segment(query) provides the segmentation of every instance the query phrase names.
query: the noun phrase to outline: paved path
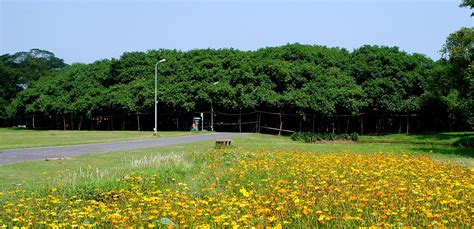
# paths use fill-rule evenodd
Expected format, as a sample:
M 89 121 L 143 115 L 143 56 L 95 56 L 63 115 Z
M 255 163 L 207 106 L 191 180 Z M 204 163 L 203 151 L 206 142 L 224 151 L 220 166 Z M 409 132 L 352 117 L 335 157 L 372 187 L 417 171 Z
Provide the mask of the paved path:
M 177 137 L 153 139 L 125 141 L 91 144 L 68 146 L 45 147 L 35 148 L 0 151 L 0 165 L 18 162 L 34 160 L 43 160 L 47 158 L 70 157 L 88 153 L 93 153 L 128 150 L 134 149 L 158 147 L 180 144 L 189 143 L 199 141 L 211 140 L 223 138 L 228 138 L 236 136 L 245 135 L 241 133 L 215 133 L 211 134 L 194 135 Z

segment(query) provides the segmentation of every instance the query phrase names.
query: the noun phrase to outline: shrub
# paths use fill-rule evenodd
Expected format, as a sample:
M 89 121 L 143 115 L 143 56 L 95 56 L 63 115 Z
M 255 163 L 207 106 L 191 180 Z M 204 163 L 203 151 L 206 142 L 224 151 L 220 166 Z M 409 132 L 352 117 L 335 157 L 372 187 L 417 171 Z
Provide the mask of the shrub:
M 352 134 L 351 132 L 350 139 L 353 141 L 358 141 L 359 135 L 358 133 L 354 132 Z
M 359 137 L 360 136 L 356 133 L 346 134 L 324 133 L 301 132 L 296 132 L 291 135 L 292 140 L 297 141 L 299 141 L 309 143 L 321 141 L 334 141 L 338 140 L 357 141 Z

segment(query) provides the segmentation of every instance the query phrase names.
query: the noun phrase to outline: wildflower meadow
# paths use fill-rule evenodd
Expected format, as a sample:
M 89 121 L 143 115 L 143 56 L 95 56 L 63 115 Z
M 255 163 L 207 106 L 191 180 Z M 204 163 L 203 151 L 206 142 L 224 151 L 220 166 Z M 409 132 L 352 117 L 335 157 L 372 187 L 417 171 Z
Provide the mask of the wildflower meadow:
M 193 163 L 178 166 L 192 166 L 193 172 L 179 178 L 162 176 L 150 170 L 133 172 L 115 180 L 115 185 L 108 190 L 91 187 L 89 192 L 78 193 L 62 192 L 60 188 L 53 187 L 44 192 L 35 192 L 18 189 L 1 194 L 0 223 L 4 228 L 61 227 L 81 228 L 100 227 L 124 227 L 227 228 L 250 227 L 261 228 L 312 227 L 432 227 L 471 227 L 474 210 L 474 169 L 453 164 L 438 162 L 424 156 L 414 154 L 376 153 L 361 154 L 344 151 L 336 153 L 322 153 L 256 149 L 250 150 L 231 148 L 191 154 L 185 159 Z

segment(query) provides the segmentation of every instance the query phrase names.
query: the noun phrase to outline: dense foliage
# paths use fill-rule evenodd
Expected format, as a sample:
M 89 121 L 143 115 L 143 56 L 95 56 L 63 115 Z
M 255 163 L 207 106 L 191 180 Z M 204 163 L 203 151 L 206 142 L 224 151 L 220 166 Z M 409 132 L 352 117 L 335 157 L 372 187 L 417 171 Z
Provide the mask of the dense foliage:
M 52 53 L 47 51 L 37 49 L 33 49 L 28 52 L 21 52 L 11 55 L 8 54 L 0 56 L 0 94 L 2 95 L 0 98 L 0 124 L 4 121 L 12 118 L 16 111 L 15 110 L 16 106 L 10 104 L 17 95 L 20 92 L 27 88 L 33 82 L 45 76 L 56 73 L 60 69 L 66 65 L 63 60 L 58 58 Z M 8 110 L 9 108 L 14 110 Z
M 158 96 L 161 110 L 180 113 L 192 112 L 196 110 L 208 110 L 211 102 L 220 111 L 253 110 L 271 110 L 303 114 L 315 113 L 325 115 L 342 114 L 377 113 L 404 114 L 419 113 L 434 114 L 458 128 L 466 128 L 473 123 L 473 101 L 472 56 L 473 28 L 465 28 L 450 35 L 443 51 L 446 58 L 436 62 L 420 54 L 408 54 L 395 47 L 363 46 L 351 52 L 344 49 L 296 44 L 260 49 L 251 53 L 230 49 L 215 50 L 211 49 L 184 52 L 173 50 L 159 50 L 126 53 L 119 59 L 97 61 L 91 64 L 75 64 L 64 67 L 64 63 L 51 54 L 48 58 L 31 56 L 28 61 L 40 62 L 37 68 L 23 58 L 7 55 L 3 56 L 0 66 L 4 95 L 2 99 L 2 119 L 11 120 L 39 115 L 63 118 L 72 125 L 68 128 L 79 129 L 83 118 L 110 115 L 153 112 L 154 100 L 154 65 L 157 59 L 166 58 L 166 62 L 159 65 Z M 29 74 L 17 74 L 20 70 Z M 29 86 L 18 87 L 24 83 Z M 32 73 L 31 67 L 38 73 Z
M 296 132 L 291 135 L 291 138 L 296 141 L 299 141 L 308 143 L 312 143 L 324 141 L 357 141 L 359 137 L 358 133 L 345 134 L 327 133 L 323 133 L 303 132 Z

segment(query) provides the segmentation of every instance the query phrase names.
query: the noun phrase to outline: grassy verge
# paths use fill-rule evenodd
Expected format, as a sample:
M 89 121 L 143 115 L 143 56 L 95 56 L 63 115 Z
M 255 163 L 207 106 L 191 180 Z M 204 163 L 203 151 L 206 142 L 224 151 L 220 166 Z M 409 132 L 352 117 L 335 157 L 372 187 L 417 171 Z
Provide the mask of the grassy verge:
M 67 186 L 67 183 L 95 182 L 100 183 L 106 178 L 112 180 L 116 177 L 121 177 L 133 171 L 140 171 L 140 167 L 133 166 L 135 160 L 146 160 L 157 156 L 178 155 L 185 157 L 196 154 L 201 154 L 213 149 L 214 141 L 203 141 L 194 143 L 157 148 L 97 154 L 89 154 L 76 157 L 70 160 L 42 161 L 34 161 L 4 165 L 0 165 L 0 192 L 15 188 L 14 184 L 19 184 L 26 189 L 52 186 L 63 183 L 62 186 Z M 250 150 L 259 149 L 286 151 L 325 153 L 339 152 L 343 151 L 357 153 L 376 153 L 381 152 L 421 154 L 439 160 L 453 162 L 470 167 L 474 166 L 474 157 L 472 149 L 439 145 L 378 144 L 366 143 L 360 143 L 343 145 L 333 144 L 309 144 L 292 141 L 289 137 L 257 134 L 250 134 L 243 137 L 235 138 L 232 146 Z M 75 182 L 62 182 L 69 179 Z
M 20 129 L 0 128 L 0 150 L 26 148 L 52 146 L 75 145 L 119 141 L 141 139 L 154 139 L 153 132 L 135 131 L 62 131 L 50 130 L 46 131 L 42 130 L 26 130 Z M 159 132 L 159 137 L 174 137 L 202 133 L 200 132 L 190 132 L 170 131 L 168 132 Z
M 438 145 L 461 146 L 467 146 L 474 143 L 474 132 L 444 132 L 446 133 L 422 134 L 399 134 L 377 135 L 368 135 L 360 136 L 359 141 L 361 143 L 381 143 L 404 144 L 409 144 L 432 145 Z
M 469 225 L 472 200 L 473 170 L 465 167 L 473 165 L 472 157 L 460 156 L 465 149 L 438 145 L 419 147 L 419 145 L 358 143 L 347 145 L 297 143 L 287 137 L 254 134 L 233 139 L 233 148 L 213 151 L 213 141 L 133 151 L 84 155 L 71 160 L 29 162 L 0 166 L 1 183 L 4 196 L 0 196 L 0 206 L 5 203 L 0 216 L 9 226 L 26 224 L 33 221 L 37 227 L 44 221 L 46 227 L 74 225 L 100 225 L 106 227 L 130 225 L 137 227 L 161 227 L 167 224 L 176 224 L 194 227 L 201 225 L 216 227 L 228 227 L 234 224 L 252 226 L 317 227 L 334 227 L 385 226 L 463 227 Z M 448 166 L 438 160 L 452 164 Z

